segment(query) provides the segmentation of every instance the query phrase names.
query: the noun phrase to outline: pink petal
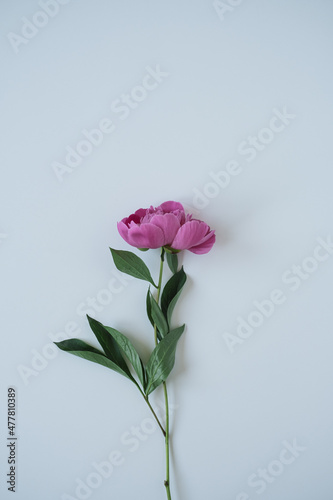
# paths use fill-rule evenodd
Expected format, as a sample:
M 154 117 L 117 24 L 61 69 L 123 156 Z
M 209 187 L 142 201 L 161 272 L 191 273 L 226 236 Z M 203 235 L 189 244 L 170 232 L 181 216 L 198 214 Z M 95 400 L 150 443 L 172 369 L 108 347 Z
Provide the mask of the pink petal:
M 181 250 L 188 249 L 201 243 L 208 232 L 210 228 L 207 224 L 202 221 L 196 220 L 190 220 L 180 227 L 171 245 L 172 248 Z
M 163 203 L 158 207 L 157 206 L 157 210 L 160 209 L 167 213 L 177 210 L 185 211 L 184 210 L 184 208 L 182 204 L 178 202 L 172 201 L 167 201 Z
M 215 236 L 214 231 L 210 231 L 212 232 L 209 232 L 206 239 L 201 243 L 188 249 L 191 252 L 197 254 L 204 254 L 209 252 L 214 244 L 216 240 Z
M 117 223 L 117 228 L 119 233 L 124 240 L 128 243 L 129 243 L 128 238 L 128 231 L 129 229 L 125 222 L 128 219 L 123 219 L 123 220 Z
M 137 210 L 136 210 L 134 215 L 138 217 L 139 220 L 146 215 L 148 209 L 145 209 L 141 208 Z
M 123 218 L 121 222 L 122 222 L 128 226 L 129 226 L 132 221 L 136 223 L 139 223 L 141 219 L 140 216 L 135 213 L 127 217 Z
M 162 230 L 155 225 L 147 223 L 147 224 L 136 225 L 129 228 L 127 236 L 127 239 L 124 238 L 129 244 L 138 248 L 149 248 L 153 249 L 162 247 L 164 243 L 164 234 Z
M 163 215 L 156 215 L 151 218 L 150 224 L 153 224 L 158 227 L 163 231 L 164 237 L 164 241 L 162 246 L 166 245 L 170 245 L 177 233 L 180 227 L 180 223 L 178 219 L 173 213 L 167 213 Z

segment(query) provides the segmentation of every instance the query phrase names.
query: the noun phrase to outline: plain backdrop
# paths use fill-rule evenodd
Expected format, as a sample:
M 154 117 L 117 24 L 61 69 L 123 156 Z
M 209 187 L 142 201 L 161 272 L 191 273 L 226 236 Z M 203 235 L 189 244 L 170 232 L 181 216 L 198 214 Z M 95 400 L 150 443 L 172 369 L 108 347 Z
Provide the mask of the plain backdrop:
M 333 3 L 328 0 L 234 0 L 108 1 L 2 0 L 0 10 L 2 75 L 0 223 L 1 315 L 1 415 L 0 424 L 1 498 L 21 500 L 116 499 L 164 499 L 164 443 L 141 396 L 128 381 L 112 371 L 54 349 L 50 343 L 56 338 L 75 336 L 96 345 L 84 315 L 89 308 L 97 319 L 128 334 L 145 360 L 153 346 L 152 332 L 145 314 L 146 282 L 118 278 L 108 247 L 131 250 L 117 233 L 116 222 L 137 209 L 175 199 L 216 230 L 217 243 L 209 254 L 201 256 L 184 251 L 180 258 L 189 279 L 175 312 L 175 323 L 188 325 L 178 347 L 175 368 L 169 380 L 172 438 L 172 500 L 257 500 L 331 500 L 333 492 L 332 469 L 332 388 L 333 362 L 332 317 L 333 238 L 332 217 L 332 27 Z M 8 492 L 7 387 L 17 388 L 16 493 Z M 141 254 L 155 278 L 158 273 L 159 251 Z M 158 389 L 151 399 L 155 406 L 163 409 L 163 394 Z M 93 131 L 102 126 L 103 134 Z

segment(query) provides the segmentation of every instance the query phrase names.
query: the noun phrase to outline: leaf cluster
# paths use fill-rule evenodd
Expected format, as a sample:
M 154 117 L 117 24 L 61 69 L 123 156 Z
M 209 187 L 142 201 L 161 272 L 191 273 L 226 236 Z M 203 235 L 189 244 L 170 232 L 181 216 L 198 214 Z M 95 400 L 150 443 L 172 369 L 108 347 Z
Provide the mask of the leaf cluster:
M 156 330 L 158 342 L 145 365 L 130 339 L 116 329 L 104 325 L 92 317 L 87 316 L 90 327 L 100 345 L 100 350 L 79 339 L 70 339 L 55 343 L 60 349 L 82 358 L 99 364 L 117 372 L 132 381 L 146 398 L 161 384 L 167 379 L 175 363 L 175 355 L 177 343 L 183 333 L 185 325 L 171 329 L 172 313 L 186 281 L 186 275 L 182 267 L 178 272 L 178 263 L 177 254 L 167 254 L 167 263 L 174 274 L 166 284 L 162 292 L 160 305 L 153 296 L 149 287 L 146 299 L 146 306 L 148 318 Z M 151 285 L 157 288 L 145 263 L 136 255 L 132 252 L 110 249 L 116 267 L 121 271 L 142 280 L 148 281 Z

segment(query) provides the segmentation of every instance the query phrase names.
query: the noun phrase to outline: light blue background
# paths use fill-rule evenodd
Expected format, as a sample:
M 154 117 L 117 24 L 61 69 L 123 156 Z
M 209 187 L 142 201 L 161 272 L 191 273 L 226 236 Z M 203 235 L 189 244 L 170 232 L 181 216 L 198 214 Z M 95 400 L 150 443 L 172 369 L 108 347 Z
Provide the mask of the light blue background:
M 6 387 L 15 385 L 18 395 L 18 475 L 16 500 L 64 500 L 65 492 L 75 498 L 76 478 L 85 481 L 94 470 L 92 463 L 105 461 L 113 450 L 119 450 L 124 460 L 87 498 L 94 500 L 143 498 L 153 500 L 164 498 L 164 447 L 158 431 L 136 438 L 137 449 L 124 441 L 135 425 L 149 428 L 150 413 L 134 387 L 115 373 L 60 352 L 47 351 L 50 338 L 75 322 L 76 336 L 94 342 L 83 314 L 89 296 L 97 300 L 96 317 L 128 334 L 146 357 L 154 342 L 144 312 L 145 282 L 116 280 L 108 247 L 129 249 L 117 233 L 116 222 L 138 208 L 176 199 L 216 229 L 217 244 L 206 257 L 185 253 L 182 260 L 189 279 L 174 320 L 187 323 L 187 330 L 179 345 L 176 366 L 168 384 L 172 406 L 172 500 L 240 500 L 255 499 L 332 500 L 332 294 L 333 258 L 332 254 L 293 291 L 282 275 L 312 256 L 320 238 L 332 237 L 332 21 L 332 1 L 287 0 L 223 2 L 231 8 L 219 17 L 212 1 L 68 1 L 34 36 L 14 49 L 7 34 L 20 34 L 26 18 L 31 21 L 41 8 L 36 0 L 2 0 L 0 9 L 2 76 L 0 223 L 1 313 L 1 499 L 13 498 L 6 488 Z M 105 117 L 113 121 L 116 130 L 59 181 L 51 165 L 65 160 L 66 147 L 75 148 L 84 137 L 81 130 L 93 130 Z M 236 335 L 237 317 L 247 318 L 258 302 L 268 299 L 274 289 L 280 289 L 286 300 L 231 354 L 224 333 Z M 124 119 L 110 108 L 113 102 L 142 83 L 148 69 L 157 67 L 169 75 Z M 259 495 L 247 479 L 279 458 L 285 440 L 305 448 Z M 210 174 L 225 170 L 229 161 L 237 161 L 240 171 L 226 187 L 213 186 Z M 281 132 L 266 136 L 275 107 L 294 116 Z M 250 162 L 241 144 L 258 135 L 269 140 Z M 156 277 L 158 270 L 158 251 L 142 255 Z M 22 370 L 31 369 L 43 350 L 53 359 L 39 360 L 39 369 L 22 378 Z M 110 280 L 120 290 L 102 301 Z M 199 192 L 207 197 L 200 207 L 194 197 Z M 162 401 L 162 394 L 156 391 L 155 402 Z

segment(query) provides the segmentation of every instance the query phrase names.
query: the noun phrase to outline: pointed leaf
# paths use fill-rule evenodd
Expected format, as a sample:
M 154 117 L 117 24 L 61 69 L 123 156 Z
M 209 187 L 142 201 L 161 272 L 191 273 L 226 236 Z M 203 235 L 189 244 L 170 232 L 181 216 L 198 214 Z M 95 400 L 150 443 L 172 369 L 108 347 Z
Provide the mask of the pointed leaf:
M 157 328 L 160 333 L 162 338 L 167 334 L 169 330 L 167 322 L 165 317 L 161 309 L 154 298 L 150 292 L 150 294 L 151 316 L 155 325 L 156 323 Z
M 110 248 L 115 265 L 117 269 L 136 278 L 150 282 L 156 289 L 157 287 L 152 278 L 149 270 L 143 260 L 133 253 L 128 251 L 117 250 Z
M 166 319 L 170 327 L 171 318 L 175 305 L 180 295 L 187 278 L 182 266 L 182 268 L 178 272 L 174 274 L 166 284 L 163 290 L 161 300 L 161 308 Z
M 148 318 L 153 327 L 154 327 L 154 322 L 151 313 L 151 307 L 150 290 L 150 286 L 147 292 L 146 299 L 146 309 Z
M 167 251 L 166 256 L 166 258 L 168 265 L 170 269 L 174 274 L 177 272 L 178 268 L 178 258 L 177 254 L 173 253 L 168 253 Z
M 146 394 L 148 395 L 156 389 L 160 384 L 166 380 L 174 365 L 175 361 L 175 357 L 176 345 L 184 330 L 185 325 L 173 330 L 158 343 L 151 355 L 146 366 L 148 377 L 148 384 Z
M 130 375 L 130 371 L 122 355 L 122 353 L 117 343 L 114 339 L 100 322 L 92 318 L 87 315 L 90 327 L 104 351 L 107 357 L 129 375 Z
M 108 333 L 113 337 L 124 354 L 132 365 L 144 389 L 146 388 L 146 375 L 144 366 L 142 361 L 134 346 L 130 340 L 124 335 L 120 332 L 110 327 L 104 327 Z
M 123 353 L 132 365 L 143 387 L 145 387 L 145 369 L 139 355 L 131 342 L 127 337 L 117 330 L 111 327 L 106 326 L 94 319 L 87 316 L 91 327 L 93 331 L 104 350 L 108 358 L 119 366 L 120 368 L 131 376 L 131 374 L 125 361 L 122 355 Z
M 111 369 L 128 378 L 135 383 L 135 381 L 131 375 L 129 375 L 124 371 L 117 365 L 106 357 L 102 352 L 87 344 L 83 341 L 79 339 L 70 339 L 59 342 L 54 342 L 60 349 L 87 360 L 94 362 Z
M 155 325 L 156 327 L 156 332 L 158 340 L 160 341 L 162 338 L 161 334 L 156 326 L 152 317 L 151 310 L 150 287 L 147 292 L 146 301 L 146 305 L 147 315 L 150 322 L 153 327 L 155 328 Z

